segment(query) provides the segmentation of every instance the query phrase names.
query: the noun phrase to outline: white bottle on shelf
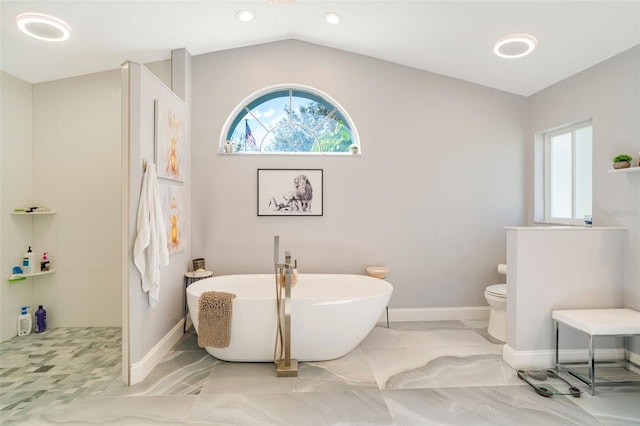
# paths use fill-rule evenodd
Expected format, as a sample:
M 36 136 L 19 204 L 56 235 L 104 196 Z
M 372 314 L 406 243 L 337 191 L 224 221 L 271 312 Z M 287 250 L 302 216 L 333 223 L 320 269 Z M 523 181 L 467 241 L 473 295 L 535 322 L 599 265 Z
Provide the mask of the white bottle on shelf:
M 29 246 L 28 251 L 23 255 L 22 264 L 23 273 L 29 273 L 36 272 L 36 270 L 34 266 L 35 264 L 35 255 L 31 249 L 31 246 Z

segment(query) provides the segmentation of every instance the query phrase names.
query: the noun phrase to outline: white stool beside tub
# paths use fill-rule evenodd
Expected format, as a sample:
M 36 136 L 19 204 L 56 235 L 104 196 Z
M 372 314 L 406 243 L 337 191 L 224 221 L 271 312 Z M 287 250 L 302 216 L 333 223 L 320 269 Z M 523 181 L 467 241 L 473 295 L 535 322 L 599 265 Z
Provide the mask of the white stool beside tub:
M 183 311 L 184 313 L 183 334 L 186 333 L 187 319 L 188 311 L 188 307 L 186 295 L 186 288 L 193 283 L 202 279 L 208 278 L 213 276 L 213 272 L 205 270 L 195 270 L 197 271 L 185 272 L 185 286 L 184 307 Z
M 369 276 L 380 279 L 386 279 L 387 274 L 389 271 L 388 267 L 382 266 L 370 266 L 366 268 L 366 269 Z M 389 309 L 387 304 L 386 309 L 386 318 L 387 328 L 389 328 Z
M 596 381 L 596 364 L 614 367 L 621 367 L 629 371 L 632 365 L 639 369 L 640 366 L 629 361 L 629 343 L 630 337 L 640 335 L 640 312 L 626 308 L 618 309 L 593 309 L 557 310 L 551 311 L 555 329 L 555 361 L 557 370 L 561 369 L 565 370 L 589 386 L 591 395 L 595 395 L 595 386 L 610 386 L 626 384 L 640 384 L 640 375 L 628 372 L 629 376 L 637 376 L 637 379 L 631 380 L 624 379 L 612 381 Z M 568 326 L 587 334 L 589 339 L 588 358 L 587 362 L 569 362 L 561 363 L 559 359 L 559 337 L 560 324 Z M 598 336 L 617 336 L 624 337 L 624 359 L 620 361 L 608 361 L 596 362 L 594 351 L 594 339 Z M 581 374 L 572 367 L 587 367 L 587 374 Z

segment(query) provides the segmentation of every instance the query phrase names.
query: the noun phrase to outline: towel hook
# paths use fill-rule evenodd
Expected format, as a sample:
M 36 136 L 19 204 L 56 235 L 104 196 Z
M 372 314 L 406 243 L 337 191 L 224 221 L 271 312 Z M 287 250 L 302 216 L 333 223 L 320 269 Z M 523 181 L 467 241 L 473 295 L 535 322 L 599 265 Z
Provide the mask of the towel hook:
M 142 163 L 143 173 L 145 173 L 147 169 L 147 160 L 145 159 L 143 159 L 143 165 Z

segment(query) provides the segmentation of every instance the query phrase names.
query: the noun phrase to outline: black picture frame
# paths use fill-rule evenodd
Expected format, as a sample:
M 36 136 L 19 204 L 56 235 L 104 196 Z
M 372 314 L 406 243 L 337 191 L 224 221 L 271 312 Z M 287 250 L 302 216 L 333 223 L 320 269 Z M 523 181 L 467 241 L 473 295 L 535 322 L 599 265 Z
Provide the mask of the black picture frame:
M 257 169 L 257 216 L 323 216 L 323 169 Z

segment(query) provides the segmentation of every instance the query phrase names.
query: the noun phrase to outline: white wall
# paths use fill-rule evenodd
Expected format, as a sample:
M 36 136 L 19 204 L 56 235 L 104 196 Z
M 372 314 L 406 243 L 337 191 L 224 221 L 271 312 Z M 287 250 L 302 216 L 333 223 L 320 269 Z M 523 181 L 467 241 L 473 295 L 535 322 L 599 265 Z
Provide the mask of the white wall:
M 54 327 L 120 326 L 120 278 L 121 270 L 120 247 L 121 170 L 120 117 L 120 74 L 116 70 L 33 85 L 33 189 L 34 199 L 57 210 L 57 214 L 35 222 L 34 235 L 38 255 L 47 250 L 57 273 L 40 278 L 41 285 L 34 287 L 34 303 L 44 304 L 47 309 L 49 326 Z
M 39 262 L 43 251 L 48 251 L 55 273 L 14 283 L 2 282 L 2 340 L 15 336 L 15 310 L 22 305 L 44 305 L 48 311 L 48 327 L 120 326 L 121 263 L 120 254 L 121 163 L 120 154 L 120 76 L 118 70 L 33 85 L 3 74 L 3 107 L 2 125 L 3 131 L 2 200 L 3 225 L 2 276 L 9 276 L 12 265 L 17 265 L 27 245 L 32 245 Z M 56 209 L 56 215 L 32 217 L 14 216 L 8 214 L 15 206 L 38 205 Z
M 1 119 L 0 134 L 0 303 L 0 342 L 17 334 L 17 317 L 20 307 L 33 304 L 32 295 L 34 279 L 12 282 L 7 281 L 13 266 L 20 265 L 21 258 L 28 245 L 32 243 L 32 217 L 10 215 L 14 207 L 23 207 L 32 203 L 32 150 L 31 142 L 32 136 L 32 89 L 30 84 L 0 71 L 0 90 L 1 96 L 0 115 Z
M 614 308 L 623 304 L 623 284 L 624 244 L 627 232 L 622 228 L 598 227 L 514 227 L 507 230 L 508 295 L 507 312 L 507 343 L 517 358 L 530 355 L 532 351 L 541 351 L 545 355 L 549 355 L 547 364 L 539 366 L 544 369 L 553 366 L 551 351 L 555 346 L 555 337 L 551 316 L 553 310 L 565 309 Z M 563 347 L 567 347 L 566 335 L 563 339 Z
M 537 93 L 529 98 L 529 110 L 528 155 L 533 155 L 533 134 L 562 124 L 593 118 L 593 226 L 621 226 L 627 228 L 627 248 L 625 252 L 624 291 L 624 306 L 640 310 L 640 221 L 640 173 L 626 174 L 610 174 L 606 171 L 613 169 L 611 160 L 616 154 L 625 153 L 632 155 L 637 163 L 640 150 L 640 45 Z M 529 212 L 533 211 L 531 196 Z M 528 180 L 532 183 L 533 175 Z
M 367 265 L 385 264 L 391 269 L 388 278 L 395 288 L 391 308 L 485 306 L 483 292 L 487 285 L 505 280 L 496 273 L 496 264 L 505 262 L 505 226 L 525 223 L 525 150 L 526 98 L 355 54 L 297 41 L 286 41 L 201 55 L 193 57 L 193 257 L 203 257 L 215 274 L 271 272 L 273 234 L 281 235 L 281 249 L 290 251 L 299 261 L 300 272 L 364 273 Z M 348 111 L 360 134 L 363 156 L 234 156 L 217 154 L 219 139 L 225 120 L 243 98 L 268 85 L 294 83 L 312 86 L 330 95 Z M 324 217 L 256 217 L 256 170 L 260 168 L 324 168 Z

